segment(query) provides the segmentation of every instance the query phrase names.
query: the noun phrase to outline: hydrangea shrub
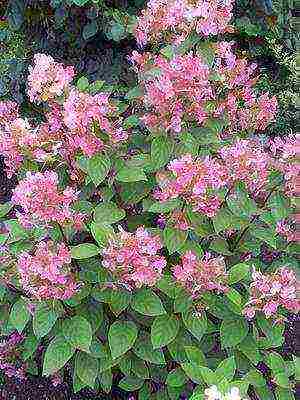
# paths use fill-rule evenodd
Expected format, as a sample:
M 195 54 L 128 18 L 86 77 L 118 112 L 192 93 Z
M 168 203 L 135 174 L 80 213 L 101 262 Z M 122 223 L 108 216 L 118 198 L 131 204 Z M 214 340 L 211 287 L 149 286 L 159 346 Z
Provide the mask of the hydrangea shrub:
M 137 85 L 124 96 L 103 82 L 90 82 L 84 77 L 76 81 L 74 68 L 56 62 L 51 56 L 36 54 L 28 75 L 28 95 L 31 102 L 43 112 L 43 120 L 23 116 L 13 101 L 0 102 L 0 152 L 4 157 L 7 174 L 19 176 L 11 201 L 0 206 L 1 322 L 0 369 L 5 375 L 25 379 L 28 374 L 42 373 L 58 385 L 71 374 L 75 393 L 86 387 L 108 393 L 115 384 L 127 392 L 130 399 L 184 399 L 293 399 L 294 382 L 299 374 L 299 362 L 295 356 L 282 350 L 290 313 L 299 313 L 299 283 L 296 259 L 299 237 L 295 227 L 300 218 L 296 208 L 299 180 L 299 137 L 268 138 L 263 131 L 276 120 L 277 100 L 266 92 L 260 93 L 255 85 L 259 78 L 257 67 L 238 55 L 229 35 L 234 31 L 230 23 L 233 0 L 159 1 L 151 0 L 139 17 L 135 29 L 136 41 L 148 51 L 134 51 L 129 59 L 137 73 Z

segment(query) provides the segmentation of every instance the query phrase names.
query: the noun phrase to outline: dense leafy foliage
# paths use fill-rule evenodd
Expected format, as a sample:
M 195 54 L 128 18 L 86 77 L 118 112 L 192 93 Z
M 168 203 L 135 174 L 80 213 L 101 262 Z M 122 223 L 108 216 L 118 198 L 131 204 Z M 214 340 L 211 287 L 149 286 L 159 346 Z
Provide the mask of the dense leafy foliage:
M 4 158 L 6 173 L 19 179 L 10 201 L 0 205 L 0 303 L 1 323 L 0 368 L 3 374 L 21 380 L 30 374 L 42 374 L 58 385 L 71 374 L 75 393 L 87 387 L 108 394 L 117 385 L 131 399 L 235 399 L 286 400 L 294 398 L 294 384 L 299 375 L 299 359 L 290 351 L 284 351 L 288 323 L 293 313 L 299 312 L 299 284 L 297 259 L 299 236 L 296 230 L 299 166 L 297 162 L 299 142 L 290 125 L 280 136 L 274 136 L 277 116 L 282 112 L 282 104 L 266 84 L 268 77 L 244 57 L 257 58 L 257 48 L 242 52 L 240 44 L 269 31 L 270 2 L 261 2 L 264 12 L 261 20 L 255 19 L 251 10 L 233 20 L 234 1 L 151 1 L 142 12 L 137 1 L 125 10 L 115 9 L 105 2 L 84 0 L 53 0 L 46 6 L 36 5 L 48 13 L 62 31 L 69 18 L 84 10 L 84 22 L 74 26 L 73 46 L 78 49 L 103 35 L 110 41 L 123 42 L 133 35 L 145 48 L 128 54 L 134 79 L 124 85 L 77 72 L 68 59 L 42 54 L 48 45 L 42 46 L 30 61 L 23 107 L 10 100 L 0 101 L 0 153 Z M 11 41 L 11 29 L 25 32 L 29 20 L 42 16 L 29 1 L 9 2 L 8 21 L 0 32 Z M 276 51 L 271 38 L 266 52 Z M 233 43 L 238 31 L 242 38 L 238 44 Z M 240 0 L 235 8 L 242 9 Z

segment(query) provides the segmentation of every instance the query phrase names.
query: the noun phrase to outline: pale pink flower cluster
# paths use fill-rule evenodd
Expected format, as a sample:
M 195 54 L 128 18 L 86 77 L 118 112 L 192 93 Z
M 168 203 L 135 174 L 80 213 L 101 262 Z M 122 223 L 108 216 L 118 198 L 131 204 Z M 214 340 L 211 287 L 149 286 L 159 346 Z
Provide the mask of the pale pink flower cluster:
M 46 121 L 36 126 L 31 126 L 27 120 L 20 118 L 17 105 L 13 102 L 0 102 L 0 154 L 4 155 L 7 173 L 10 177 L 17 172 L 26 157 L 38 162 L 45 162 L 59 158 L 66 162 L 70 168 L 72 178 L 77 176 L 75 172 L 77 168 L 75 158 L 78 153 L 90 157 L 109 147 L 118 145 L 128 139 L 128 132 L 122 128 L 123 120 L 118 114 L 117 107 L 113 103 L 108 93 L 100 93 L 93 96 L 87 93 L 81 92 L 70 84 L 74 74 L 73 68 L 64 66 L 55 62 L 52 58 L 38 53 L 34 59 L 34 65 L 30 67 L 29 82 L 30 101 L 48 101 L 48 111 L 46 115 Z
M 70 270 L 71 257 L 71 253 L 64 243 L 56 244 L 50 241 L 45 241 L 38 244 L 33 254 L 26 252 L 21 253 L 18 258 L 17 267 L 20 277 L 20 283 L 25 292 L 32 297 L 40 300 L 55 299 L 65 300 L 70 298 L 78 291 L 79 285 L 75 280 Z
M 63 120 L 65 125 L 70 132 L 66 133 L 67 147 L 72 154 L 80 149 L 86 156 L 91 156 L 100 151 L 104 148 L 104 143 L 95 133 L 98 129 L 98 133 L 103 132 L 108 136 L 109 143 L 113 145 L 128 139 L 128 134 L 121 126 L 122 120 L 111 121 L 109 118 L 116 110 L 111 104 L 108 93 L 100 93 L 93 96 L 86 93 L 81 92 L 74 88 L 71 91 L 64 104 L 63 115 Z
M 246 60 L 237 58 L 232 51 L 233 42 L 221 42 L 211 45 L 210 51 L 215 54 L 215 60 L 213 66 L 209 67 L 200 55 L 191 53 L 183 55 L 175 55 L 171 60 L 161 55 L 155 56 L 148 52 L 142 55 L 134 50 L 131 59 L 134 64 L 144 91 L 143 102 L 147 111 L 142 120 L 149 129 L 158 130 L 162 129 L 177 133 L 181 132 L 183 128 L 193 127 L 195 122 L 200 127 L 210 118 L 218 118 L 227 117 L 227 129 L 231 134 L 244 130 L 264 130 L 270 122 L 274 120 L 277 108 L 277 101 L 275 97 L 270 98 L 268 93 L 264 93 L 260 96 L 256 95 L 253 89 L 256 79 L 250 78 L 257 65 L 248 64 Z
M 26 366 L 21 358 L 20 353 L 18 346 L 21 345 L 25 338 L 24 335 L 20 334 L 17 332 L 13 332 L 8 336 L 0 339 L 0 371 L 4 373 L 7 377 L 12 378 L 16 378 L 22 380 L 26 378 Z
M 177 44 L 183 41 L 193 31 L 206 37 L 210 35 L 215 35 L 227 32 L 232 32 L 233 28 L 229 25 L 232 15 L 232 11 L 234 0 L 160 0 L 150 0 L 138 19 L 134 34 L 139 45 L 145 45 L 149 42 L 154 41 L 172 42 Z
M 227 281 L 226 266 L 223 257 L 214 258 L 207 252 L 201 260 L 191 251 L 187 251 L 181 258 L 181 264 L 175 266 L 173 270 L 173 275 L 178 283 L 184 287 L 195 299 L 205 292 L 210 291 L 214 291 L 226 293 L 229 289 L 226 282 Z
M 297 223 L 299 223 L 300 222 L 296 220 L 300 218 L 298 214 L 298 217 L 296 214 L 296 219 L 295 225 L 296 223 L 296 229 L 292 229 L 291 223 L 286 222 L 288 221 L 282 220 L 278 221 L 276 227 L 276 232 L 282 236 L 289 242 L 295 241 L 300 243 L 300 233 L 298 229 L 297 228 Z
M 65 67 L 63 64 L 58 63 L 50 56 L 43 54 L 35 54 L 34 59 L 34 65 L 29 67 L 28 86 L 28 94 L 31 102 L 38 102 L 52 100 L 59 96 L 62 96 L 72 80 L 75 74 L 74 68 L 70 66 Z
M 163 269 L 167 266 L 165 258 L 159 255 L 159 251 L 163 246 L 159 236 L 150 234 L 144 227 L 139 227 L 133 234 L 125 231 L 121 228 L 115 238 L 111 240 L 108 247 L 104 249 L 102 265 L 106 268 L 116 277 L 119 282 L 127 285 L 131 288 L 138 288 L 142 286 L 153 286 L 161 278 Z
M 284 138 L 275 138 L 269 141 L 270 148 L 274 156 L 274 161 L 273 163 L 275 168 L 280 170 L 283 174 L 285 179 L 285 188 L 286 194 L 292 197 L 298 197 L 300 194 L 300 165 L 299 161 L 300 153 L 300 134 L 290 135 Z
M 218 390 L 217 386 L 211 386 L 210 388 L 206 389 L 205 388 L 204 395 L 205 396 L 204 400 L 243 400 L 240 395 L 239 388 L 235 387 L 231 388 L 231 389 L 228 393 L 224 394 L 223 394 Z
M 12 101 L 0 101 L 0 130 L 4 127 L 6 123 L 11 122 L 17 118 L 18 118 L 19 112 L 19 107 L 17 103 Z
M 202 213 L 209 217 L 215 216 L 219 209 L 223 200 L 219 190 L 226 188 L 230 190 L 238 182 L 243 182 L 252 196 L 256 198 L 265 196 L 265 188 L 269 181 L 271 172 L 275 170 L 283 171 L 285 179 L 286 193 L 290 195 L 292 182 L 291 176 L 285 172 L 291 170 L 290 161 L 280 162 L 275 157 L 256 140 L 247 139 L 244 140 L 240 139 L 230 146 L 224 146 L 218 152 L 217 157 L 196 158 L 188 154 L 181 157 L 170 162 L 167 167 L 167 171 L 161 171 L 157 173 L 157 181 L 159 186 L 154 193 L 154 197 L 162 202 L 173 199 L 180 198 L 184 199 L 187 203 L 192 205 L 194 211 Z M 293 175 L 293 193 L 298 187 L 299 175 Z M 286 235 L 287 231 L 283 229 L 283 225 L 280 223 L 277 228 L 278 232 Z M 292 240 L 290 234 L 287 240 Z
M 51 156 L 53 152 L 54 142 L 56 138 L 52 135 L 52 137 L 38 127 L 32 127 L 26 119 L 21 118 L 15 114 L 13 119 L 8 121 L 0 127 L 0 152 L 4 157 L 7 175 L 10 177 L 19 169 L 26 155 L 39 162 L 43 162 Z
M 249 318 L 253 318 L 258 311 L 264 313 L 267 318 L 276 317 L 280 307 L 284 308 L 290 312 L 296 313 L 300 311 L 300 306 L 299 293 L 300 285 L 294 272 L 286 267 L 284 267 L 271 274 L 264 274 L 253 269 L 252 278 L 253 280 L 250 286 L 250 298 L 244 309 L 244 314 Z
M 217 190 L 224 187 L 227 183 L 228 178 L 226 166 L 207 156 L 204 160 L 200 159 L 195 159 L 189 154 L 177 159 L 173 160 L 167 167 L 171 174 L 161 172 L 157 174 L 157 179 L 160 188 L 155 191 L 154 196 L 162 202 L 180 197 L 184 198 L 189 204 L 192 204 L 194 211 L 199 211 L 210 217 L 215 215 L 221 204 L 221 200 L 217 194 Z
M 80 229 L 83 223 L 84 215 L 71 209 L 71 205 L 77 200 L 77 194 L 71 187 L 67 187 L 63 190 L 59 190 L 59 184 L 58 175 L 53 171 L 47 171 L 43 173 L 35 173 L 27 172 L 26 177 L 21 180 L 13 192 L 12 201 L 15 206 L 20 206 L 22 210 L 17 215 L 20 223 L 26 228 L 31 228 L 35 226 L 51 226 L 52 223 L 57 223 L 62 226 L 71 225 L 76 229 Z
M 271 166 L 271 157 L 263 148 L 263 147 L 253 140 L 248 140 L 238 140 L 231 146 L 224 146 L 218 151 L 221 157 L 228 172 L 228 186 L 230 187 L 237 181 L 242 181 L 251 193 L 257 192 L 266 186 L 270 172 Z

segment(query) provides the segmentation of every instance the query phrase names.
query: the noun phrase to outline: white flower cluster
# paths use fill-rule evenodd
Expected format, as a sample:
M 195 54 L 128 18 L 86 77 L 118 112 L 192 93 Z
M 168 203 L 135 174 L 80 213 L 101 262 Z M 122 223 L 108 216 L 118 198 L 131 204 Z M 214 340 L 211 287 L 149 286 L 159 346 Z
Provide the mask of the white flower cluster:
M 205 393 L 205 400 L 245 400 L 247 399 L 242 399 L 239 392 L 239 389 L 236 387 L 231 388 L 230 392 L 224 395 L 218 390 L 217 386 L 213 386 L 205 390 L 204 395 Z

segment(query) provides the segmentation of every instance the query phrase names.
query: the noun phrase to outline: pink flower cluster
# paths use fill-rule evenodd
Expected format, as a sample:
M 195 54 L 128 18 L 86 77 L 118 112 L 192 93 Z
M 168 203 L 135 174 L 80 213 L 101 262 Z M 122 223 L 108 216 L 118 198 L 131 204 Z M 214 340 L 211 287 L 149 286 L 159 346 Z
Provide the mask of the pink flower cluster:
M 285 238 L 288 242 L 292 242 L 294 241 L 300 243 L 300 233 L 296 225 L 296 229 L 293 229 L 290 223 L 284 220 L 281 220 L 277 222 L 276 228 L 276 232 Z M 300 215 L 299 214 L 295 214 L 295 225 L 299 224 L 299 219 Z
M 0 117 L 2 120 L 2 125 L 0 121 L 0 153 L 4 156 L 7 174 L 10 178 L 21 166 L 25 156 L 30 154 L 30 157 L 36 161 L 43 162 L 50 158 L 53 153 L 54 143 L 59 138 L 50 135 L 37 127 L 32 127 L 27 120 L 19 117 L 17 111 L 10 115 L 6 115 L 4 111 L 1 115 L 1 103 L 0 105 Z M 17 105 L 15 110 L 18 110 Z
M 70 272 L 71 254 L 69 250 L 64 243 L 55 245 L 50 241 L 46 241 L 38 244 L 33 255 L 27 252 L 21 253 L 18 258 L 17 267 L 20 277 L 20 281 L 23 288 L 31 297 L 41 300 L 54 299 L 58 299 L 63 300 L 71 298 L 78 290 L 79 286 Z
M 270 172 L 271 166 L 271 156 L 254 140 L 238 140 L 231 146 L 224 146 L 218 151 L 221 157 L 228 172 L 228 186 L 231 187 L 236 181 L 240 181 L 244 182 L 248 190 L 252 193 L 257 192 L 266 186 Z
M 160 187 L 153 195 L 162 202 L 180 197 L 184 198 L 189 204 L 192 204 L 194 211 L 199 211 L 210 217 L 215 215 L 221 204 L 221 200 L 217 194 L 217 190 L 225 186 L 228 179 L 227 170 L 224 165 L 208 157 L 203 160 L 199 159 L 194 160 L 192 156 L 188 154 L 169 163 L 168 169 L 172 174 L 172 176 L 164 172 L 158 173 L 157 178 Z
M 21 180 L 13 192 L 12 201 L 15 205 L 21 207 L 22 211 L 16 214 L 20 223 L 26 228 L 31 228 L 35 226 L 51 226 L 52 223 L 57 223 L 62 226 L 71 225 L 76 229 L 80 229 L 83 223 L 84 215 L 71 209 L 71 204 L 77 200 L 77 195 L 71 187 L 67 187 L 63 191 L 59 189 L 58 175 L 52 171 L 47 171 L 43 173 L 35 173 L 27 172 L 25 179 Z
M 253 318 L 257 312 L 262 312 L 268 318 L 277 316 L 278 308 L 282 307 L 291 312 L 296 313 L 300 311 L 300 302 L 297 296 L 300 288 L 299 282 L 296 277 L 295 273 L 287 268 L 284 267 L 271 274 L 264 274 L 259 271 L 253 270 L 252 277 L 253 280 L 250 286 L 250 298 L 244 310 L 244 314 L 249 318 Z
M 151 41 L 175 42 L 177 44 L 183 41 L 193 30 L 202 36 L 216 35 L 220 33 L 232 32 L 233 28 L 229 24 L 232 15 L 232 11 L 234 0 L 194 0 L 150 0 L 147 4 L 147 8 L 142 11 L 141 15 L 138 19 L 134 34 L 139 45 L 144 45 Z
M 0 340 L 0 369 L 4 374 L 10 378 L 25 379 L 26 377 L 25 372 L 26 374 L 26 366 L 21 359 L 20 354 L 18 347 L 23 341 L 25 338 L 24 336 L 16 332 L 13 332 L 8 336 Z
M 300 153 L 300 134 L 290 135 L 283 139 L 278 137 L 273 139 L 269 141 L 269 145 L 274 157 L 274 167 L 282 172 L 284 176 L 285 180 L 285 187 L 287 195 L 294 197 L 298 197 L 300 194 L 300 165 L 299 161 Z
M 139 227 L 135 233 L 125 232 L 121 227 L 119 232 L 109 245 L 103 252 L 103 258 L 102 265 L 106 268 L 117 278 L 119 282 L 127 285 L 131 288 L 137 288 L 143 286 L 152 286 L 161 278 L 163 269 L 166 267 L 166 259 L 157 253 L 163 246 L 160 240 L 159 236 L 152 235 L 143 227 Z
M 34 65 L 30 67 L 29 82 L 29 93 L 31 101 L 48 101 L 48 112 L 46 116 L 46 121 L 36 126 L 31 126 L 27 120 L 20 118 L 17 105 L 13 102 L 0 102 L 0 154 L 4 155 L 8 175 L 12 176 L 20 167 L 26 157 L 38 162 L 46 162 L 52 159 L 62 159 L 70 167 L 72 177 L 76 177 L 76 168 L 75 155 L 80 154 L 90 157 L 110 146 L 115 146 L 128 139 L 128 132 L 122 128 L 123 120 L 118 114 L 117 108 L 109 97 L 108 93 L 100 93 L 93 96 L 87 93 L 81 92 L 70 84 L 74 74 L 73 68 L 64 66 L 55 62 L 52 58 L 42 54 L 37 54 L 34 59 Z
M 293 175 L 293 184 L 291 178 L 291 174 L 287 173 L 291 170 L 291 164 L 287 160 L 283 163 L 275 157 L 256 140 L 243 140 L 239 139 L 232 146 L 225 146 L 220 149 L 216 157 L 195 158 L 188 154 L 181 157 L 170 162 L 167 167 L 167 171 L 160 171 L 157 175 L 157 180 L 159 187 L 154 193 L 154 197 L 163 202 L 171 199 L 182 198 L 189 204 L 191 204 L 194 210 L 202 213 L 209 217 L 215 216 L 222 202 L 222 196 L 220 196 L 220 189 L 226 188 L 231 189 L 235 183 L 240 181 L 244 183 L 250 194 L 256 198 L 264 194 L 264 189 L 268 182 L 271 171 L 278 169 L 284 173 L 287 194 L 291 194 L 291 186 L 293 186 L 293 192 L 296 193 L 296 189 L 299 188 L 299 174 Z M 279 224 L 277 228 L 279 233 L 283 233 L 283 225 Z M 288 233 L 285 228 L 284 234 Z
M 268 93 L 257 96 L 252 88 L 257 79 L 251 79 L 256 64 L 248 64 L 246 60 L 237 58 L 232 51 L 233 42 L 221 42 L 216 44 L 212 44 L 210 50 L 215 56 L 213 66 L 209 67 L 205 60 L 200 55 L 191 53 L 183 55 L 175 55 L 171 60 L 161 55 L 155 56 L 150 53 L 140 54 L 134 51 L 131 58 L 139 75 L 141 84 L 144 90 L 143 102 L 148 111 L 142 119 L 149 129 L 158 130 L 162 129 L 180 133 L 183 127 L 187 127 L 196 122 L 200 127 L 210 118 L 227 117 L 229 133 L 235 133 L 241 130 L 264 130 L 270 122 L 274 120 L 277 108 L 277 102 L 275 97 L 270 98 Z
M 173 270 L 173 275 L 178 283 L 181 285 L 195 298 L 208 291 L 227 292 L 229 288 L 226 283 L 227 277 L 225 263 L 223 257 L 213 258 L 208 252 L 200 261 L 198 258 L 192 251 L 187 251 L 182 257 L 181 264 L 175 266 Z
M 128 134 L 121 126 L 122 120 L 110 121 L 109 116 L 112 116 L 116 110 L 110 102 L 108 93 L 100 93 L 94 96 L 81 92 L 74 88 L 71 91 L 64 104 L 63 113 L 63 120 L 66 128 L 70 131 L 66 133 L 67 150 L 72 154 L 80 150 L 89 157 L 104 149 L 104 142 L 97 136 L 96 132 L 103 133 L 108 136 L 109 144 L 113 145 L 128 139 Z
M 31 102 L 38 102 L 52 100 L 59 96 L 62 96 L 72 80 L 75 74 L 74 67 L 66 67 L 62 64 L 55 62 L 53 58 L 44 54 L 35 54 L 34 59 L 34 65 L 29 67 L 28 86 L 29 84 L 28 93 Z

